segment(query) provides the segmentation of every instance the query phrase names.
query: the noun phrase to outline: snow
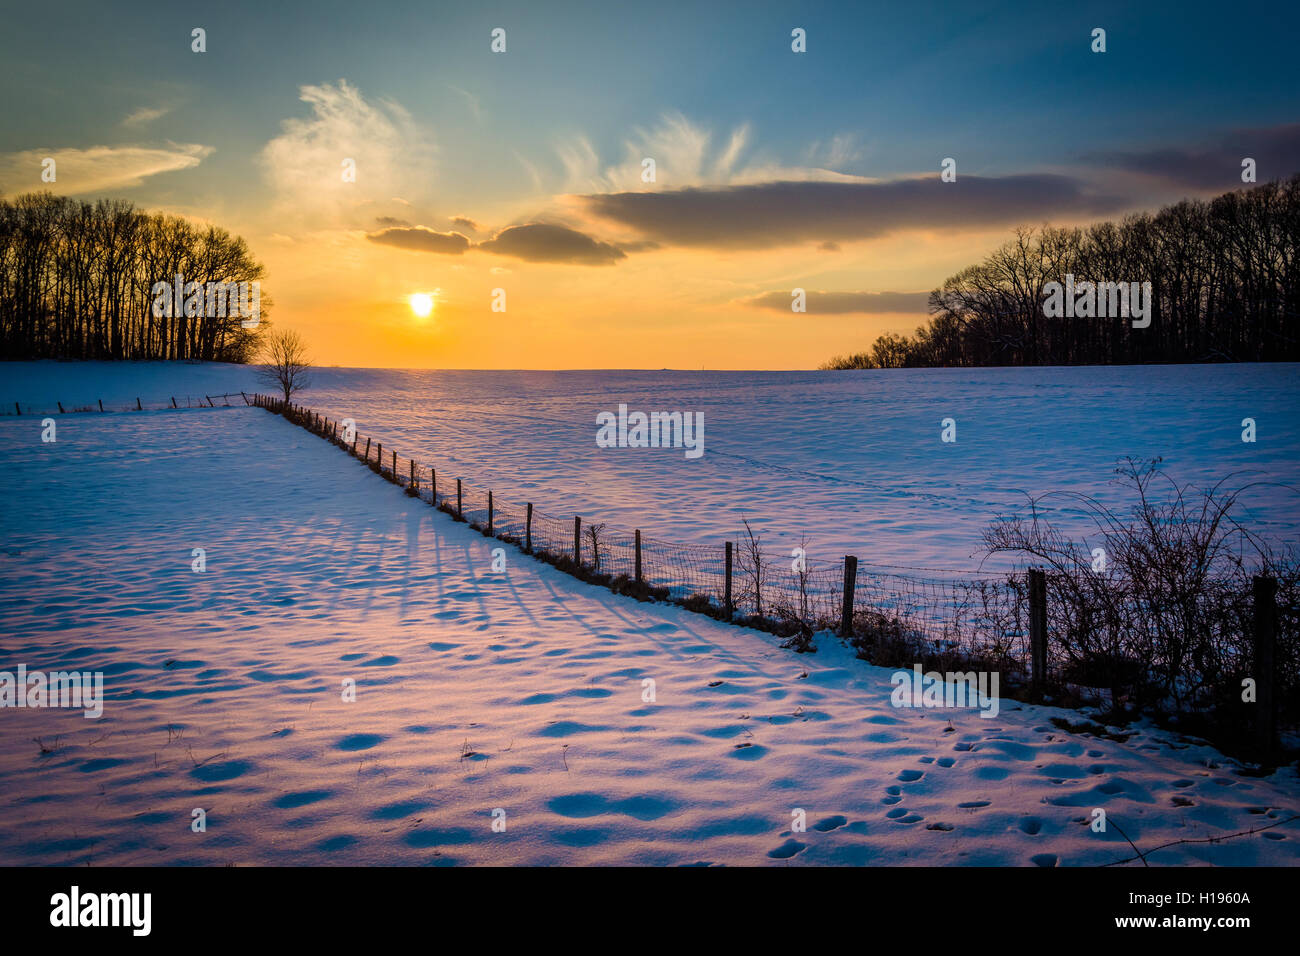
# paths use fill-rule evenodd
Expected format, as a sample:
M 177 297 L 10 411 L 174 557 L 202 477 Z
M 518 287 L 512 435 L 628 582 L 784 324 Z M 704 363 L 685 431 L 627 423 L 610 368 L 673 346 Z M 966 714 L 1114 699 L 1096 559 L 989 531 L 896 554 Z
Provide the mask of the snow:
M 257 408 L 236 408 L 58 416 L 57 442 L 41 443 L 39 418 L 0 417 L 0 490 L 6 539 L 0 554 L 0 668 L 103 670 L 107 700 L 99 721 L 65 710 L 0 709 L 0 864 L 699 863 L 1081 865 L 1131 857 L 1123 832 L 1142 849 L 1273 825 L 1295 813 L 1300 785 L 1293 767 L 1257 779 L 1210 748 L 1143 725 L 1125 741 L 1062 732 L 1049 719 L 1080 714 L 1004 700 L 995 720 L 971 710 L 894 709 L 889 670 L 867 666 L 826 633 L 815 656 L 781 650 L 772 636 L 589 587 L 410 499 L 329 444 Z M 609 479 L 641 474 L 633 460 L 612 458 L 584 482 L 568 457 L 595 428 L 567 413 L 614 400 L 606 391 L 582 392 L 571 376 L 530 373 L 525 406 L 501 407 L 511 376 L 410 373 L 406 391 L 362 397 L 407 373 L 337 372 L 322 371 L 318 406 L 352 405 L 363 430 L 387 421 L 399 451 L 414 436 L 505 473 L 511 468 L 542 491 L 577 495 L 707 536 L 724 526 L 700 502 L 724 496 L 782 520 L 797 502 L 807 516 L 843 496 L 841 517 L 860 496 L 903 509 L 898 517 L 858 515 L 851 530 L 883 534 L 890 521 L 942 527 L 972 506 L 941 491 L 936 456 L 885 423 L 911 479 L 891 495 L 884 458 L 850 450 L 842 465 L 793 418 L 763 444 L 763 425 L 745 418 L 745 404 L 786 388 L 738 378 L 735 393 L 679 398 L 676 406 L 730 414 L 707 432 L 706 468 L 693 478 L 680 452 L 670 471 L 695 491 L 666 487 L 644 502 Z M 1199 464 L 1211 471 L 1246 454 L 1294 471 L 1295 422 L 1283 420 L 1268 368 L 1177 392 L 1196 423 L 1162 406 L 1146 425 L 1110 421 L 1110 432 L 1162 435 L 1153 445 L 1212 449 Z M 1152 864 L 1300 864 L 1300 833 L 1293 822 L 1221 843 L 1183 843 L 1151 854 Z M 905 384 L 874 399 L 935 434 L 944 407 L 971 421 L 958 454 L 990 459 L 974 409 L 997 407 L 963 372 L 943 399 L 924 401 Z M 40 394 L 19 365 L 6 380 L 25 402 L 85 386 L 73 399 L 126 396 L 146 386 L 128 368 L 70 371 Z M 1244 451 L 1206 433 L 1205 416 L 1241 416 L 1254 409 L 1268 438 Z M 853 382 L 799 401 L 848 426 L 872 406 Z M 981 506 L 1009 487 L 1011 470 L 978 483 L 974 461 L 950 458 Z M 1019 477 L 1022 484 L 1090 455 L 1057 436 L 1050 449 L 1067 456 Z M 204 369 L 200 390 L 237 388 L 241 370 Z M 1044 427 L 1007 464 L 1034 463 L 1055 430 Z M 646 406 L 674 390 L 647 383 L 631 400 Z M 1042 406 L 1078 421 L 1077 394 Z M 1097 807 L 1115 824 L 1096 834 L 1087 825 Z M 190 831 L 193 809 L 207 811 L 207 832 Z M 491 548 L 506 548 L 506 571 L 492 571 Z M 790 832 L 793 810 L 806 811 L 808 832 Z M 1179 388 L 1173 375 L 1131 393 Z M 944 514 L 925 518 L 928 483 Z M 206 549 L 206 571 L 191 571 L 192 548 Z M 493 809 L 505 810 L 506 832 L 493 832 Z M 344 680 L 356 681 L 356 702 L 341 699 Z M 655 702 L 642 700 L 644 679 L 655 681 Z M 455 425 L 433 426 L 451 408 Z
M 981 566 L 981 532 L 992 518 L 1024 505 L 1025 495 L 1077 490 L 1123 510 L 1130 499 L 1111 481 L 1118 458 L 1163 456 L 1166 469 L 1179 481 L 1209 484 L 1234 474 L 1234 484 L 1263 481 L 1244 496 L 1242 518 L 1274 541 L 1300 541 L 1300 365 L 1240 365 L 990 369 L 925 369 L 870 372 L 418 371 L 322 368 L 299 401 L 335 419 L 353 418 L 362 434 L 512 502 L 532 501 L 539 510 L 565 519 L 575 514 L 666 541 L 716 545 L 743 537 L 742 518 L 749 518 L 771 551 L 785 553 L 805 541 L 809 560 L 830 562 L 855 553 L 862 563 L 971 570 Z M 133 402 L 139 392 L 164 405 L 170 395 L 258 390 L 253 370 L 238 366 L 43 362 L 9 365 L 0 399 L 47 407 Z M 706 453 L 693 461 L 679 449 L 596 448 L 596 415 L 621 403 L 630 409 L 703 412 Z M 1055 497 L 1056 518 L 1078 531 L 1089 530 L 1068 500 Z M 956 419 L 956 443 L 941 442 L 941 420 Z M 1242 419 L 1257 421 L 1257 442 L 1242 442 Z

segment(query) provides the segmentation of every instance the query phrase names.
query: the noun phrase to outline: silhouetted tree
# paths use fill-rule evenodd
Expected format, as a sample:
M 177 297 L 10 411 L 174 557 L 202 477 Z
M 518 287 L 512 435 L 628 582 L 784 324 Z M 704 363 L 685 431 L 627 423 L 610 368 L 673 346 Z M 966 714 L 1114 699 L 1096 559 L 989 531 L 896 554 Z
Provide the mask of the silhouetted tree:
M 1230 361 L 1295 361 L 1300 359 L 1300 342 L 1293 330 L 1300 311 L 1300 181 L 1300 176 L 1228 193 L 1209 201 L 1185 200 L 1157 211 L 1078 228 L 1018 228 L 1013 238 L 981 262 L 961 270 L 929 294 L 930 321 L 911 337 L 883 335 L 865 352 L 829 361 L 823 368 L 879 368 L 909 366 L 1065 365 Z M 1042 312 L 1046 282 L 1062 282 L 1068 272 L 1078 281 L 1152 283 L 1151 327 L 1133 330 L 1129 317 L 1049 318 Z
M 210 314 L 206 304 L 191 315 L 181 305 L 155 317 L 153 287 L 158 282 L 172 283 L 179 273 L 185 282 L 210 283 L 259 282 L 265 272 L 242 239 L 214 226 L 199 227 L 181 217 L 146 213 L 121 200 L 79 201 L 42 191 L 0 201 L 0 358 L 185 359 L 248 362 L 256 355 L 261 327 L 245 328 L 238 310 L 227 307 L 224 315 Z M 264 317 L 271 302 L 261 296 L 259 313 Z
M 290 402 L 294 394 L 310 384 L 308 370 L 313 366 L 307 357 L 305 345 L 298 334 L 290 330 L 273 331 L 267 338 L 264 347 L 265 362 L 258 376 L 272 387 L 280 390 L 286 402 Z

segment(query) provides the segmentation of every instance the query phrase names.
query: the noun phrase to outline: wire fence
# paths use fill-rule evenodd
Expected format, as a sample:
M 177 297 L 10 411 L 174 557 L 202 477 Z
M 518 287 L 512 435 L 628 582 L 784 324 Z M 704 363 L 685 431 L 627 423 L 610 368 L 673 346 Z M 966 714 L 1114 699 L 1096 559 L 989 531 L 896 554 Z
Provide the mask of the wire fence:
M 1175 647 L 1179 608 L 1154 607 L 1124 581 L 1107 577 L 1089 581 L 1086 593 L 1070 575 L 1025 568 L 1003 573 L 935 572 L 922 575 L 859 561 L 854 555 L 832 562 L 772 556 L 754 539 L 714 546 L 671 543 L 577 515 L 555 516 L 417 460 L 309 409 L 258 394 L 251 400 L 345 449 L 386 479 L 487 536 L 517 544 L 526 552 L 583 579 L 638 598 L 672 601 L 699 613 L 776 632 L 797 650 L 811 649 L 812 635 L 829 630 L 850 641 L 862 657 L 887 666 L 907 662 L 998 671 L 1010 685 L 1115 687 L 1124 668 L 1171 669 L 1166 682 L 1175 693 L 1176 710 L 1194 710 L 1207 700 L 1203 690 L 1249 676 L 1286 705 L 1278 711 L 1293 721 L 1300 701 L 1300 657 L 1294 580 L 1280 600 L 1268 598 L 1271 625 L 1260 628 L 1261 598 L 1244 593 L 1224 598 L 1202 615 L 1207 632 Z M 1265 674 L 1260 667 L 1265 656 L 1272 662 Z
M 53 406 L 24 405 L 16 401 L 10 406 L 0 407 L 0 413 L 10 416 L 34 415 L 84 413 L 102 413 L 209 407 L 227 407 L 253 404 L 251 397 L 242 392 L 195 396 L 170 396 L 165 400 L 143 402 L 138 396 L 133 402 L 111 401 L 107 403 L 98 398 L 94 404 L 81 404 L 70 402 L 66 405 L 61 401 L 56 401 Z

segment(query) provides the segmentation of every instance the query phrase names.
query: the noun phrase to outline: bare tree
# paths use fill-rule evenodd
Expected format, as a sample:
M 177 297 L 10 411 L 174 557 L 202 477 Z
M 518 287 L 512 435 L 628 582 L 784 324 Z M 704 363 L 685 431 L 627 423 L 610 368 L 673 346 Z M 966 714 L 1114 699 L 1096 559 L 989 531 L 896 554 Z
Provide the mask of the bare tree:
M 259 373 L 260 379 L 281 391 L 285 402 L 291 401 L 293 395 L 310 384 L 308 370 L 313 367 L 306 354 L 306 347 L 298 333 L 291 330 L 281 330 L 270 333 L 263 351 L 266 359 Z

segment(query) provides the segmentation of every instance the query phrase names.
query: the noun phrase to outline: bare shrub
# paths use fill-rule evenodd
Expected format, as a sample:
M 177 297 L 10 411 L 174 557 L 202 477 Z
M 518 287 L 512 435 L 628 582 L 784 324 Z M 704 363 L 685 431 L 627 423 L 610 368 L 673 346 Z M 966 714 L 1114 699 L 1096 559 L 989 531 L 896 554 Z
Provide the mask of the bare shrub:
M 1028 514 L 996 519 L 983 535 L 987 552 L 1026 555 L 1041 561 L 1047 571 L 1050 656 L 1061 663 L 1061 680 L 1110 690 L 1112 703 L 1183 713 L 1230 707 L 1240 694 L 1240 678 L 1249 674 L 1253 660 L 1251 578 L 1260 573 L 1278 578 L 1282 611 L 1295 602 L 1297 563 L 1294 551 L 1278 554 L 1234 518 L 1233 511 L 1243 493 L 1261 481 L 1230 488 L 1231 475 L 1205 490 L 1179 484 L 1162 470 L 1160 460 L 1123 459 L 1115 479 L 1135 493 L 1136 502 L 1128 515 L 1117 514 L 1087 495 L 1067 494 L 1094 524 L 1091 539 L 1071 540 L 1042 515 L 1045 496 L 1029 499 Z M 1278 651 L 1279 691 L 1296 685 L 1297 660 L 1294 629 L 1284 626 Z M 1093 552 L 1103 548 L 1102 562 Z

